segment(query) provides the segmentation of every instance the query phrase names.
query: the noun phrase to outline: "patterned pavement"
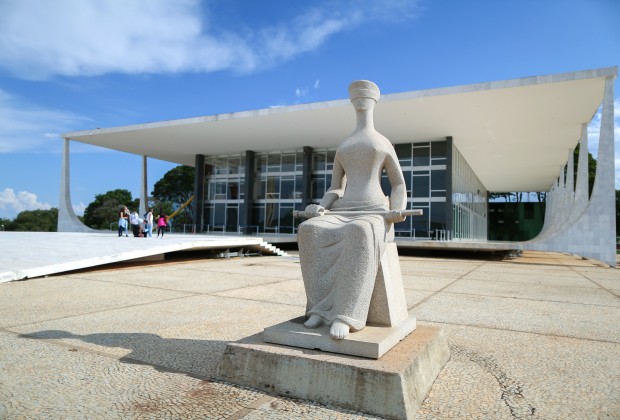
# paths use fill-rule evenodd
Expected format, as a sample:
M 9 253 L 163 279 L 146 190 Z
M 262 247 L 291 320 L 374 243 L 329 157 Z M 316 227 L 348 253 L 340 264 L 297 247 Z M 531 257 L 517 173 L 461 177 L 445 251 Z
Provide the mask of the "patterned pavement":
M 295 256 L 181 260 L 119 265 L 21 281 L 0 284 L 0 418 L 88 418 L 329 419 L 372 418 L 364 414 L 268 394 L 218 381 L 217 368 L 226 343 L 260 332 L 263 328 L 300 315 L 306 305 L 298 260 Z M 417 316 L 419 325 L 442 326 L 447 335 L 452 354 L 417 415 L 419 419 L 620 418 L 620 272 L 571 255 L 526 252 L 520 258 L 504 261 L 400 256 L 409 310 Z

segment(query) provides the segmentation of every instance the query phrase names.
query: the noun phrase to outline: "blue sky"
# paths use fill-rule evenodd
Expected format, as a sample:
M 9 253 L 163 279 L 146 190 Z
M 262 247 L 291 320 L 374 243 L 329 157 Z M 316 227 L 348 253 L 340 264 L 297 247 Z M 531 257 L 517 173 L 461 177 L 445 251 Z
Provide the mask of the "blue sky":
M 383 94 L 620 65 L 620 0 L 503 0 L 471 1 L 450 0 L 372 1 L 217 0 L 209 1 L 171 0 L 0 0 L 0 217 L 14 218 L 19 211 L 58 206 L 62 144 L 61 133 L 67 132 L 294 104 L 347 98 L 346 86 L 354 79 L 371 79 L 379 85 Z M 71 196 L 78 215 L 98 195 L 117 188 L 126 188 L 138 197 L 142 158 L 72 142 L 71 157 Z M 175 164 L 149 159 L 149 190 Z M 620 91 L 616 82 L 616 138 L 620 138 Z M 595 153 L 596 138 L 589 148 Z

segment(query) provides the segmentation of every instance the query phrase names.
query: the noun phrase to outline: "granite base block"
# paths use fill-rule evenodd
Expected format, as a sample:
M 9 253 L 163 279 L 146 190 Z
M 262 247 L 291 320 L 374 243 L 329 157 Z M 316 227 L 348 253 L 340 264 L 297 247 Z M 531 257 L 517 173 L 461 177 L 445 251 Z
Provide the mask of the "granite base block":
M 304 328 L 305 317 L 303 316 L 266 328 L 263 333 L 263 340 L 270 343 L 330 352 L 348 355 L 378 359 L 395 345 L 416 329 L 416 320 L 415 316 L 410 316 L 395 327 L 379 327 L 368 325 L 362 330 L 351 334 L 343 340 L 337 340 L 330 337 L 329 332 L 330 326 L 323 326 L 313 329 Z
M 222 358 L 218 373 L 221 380 L 284 396 L 299 398 L 388 418 L 414 418 L 437 376 L 450 358 L 449 346 L 441 329 L 433 327 L 419 327 L 377 360 L 265 343 L 260 333 L 236 342 L 228 344 Z

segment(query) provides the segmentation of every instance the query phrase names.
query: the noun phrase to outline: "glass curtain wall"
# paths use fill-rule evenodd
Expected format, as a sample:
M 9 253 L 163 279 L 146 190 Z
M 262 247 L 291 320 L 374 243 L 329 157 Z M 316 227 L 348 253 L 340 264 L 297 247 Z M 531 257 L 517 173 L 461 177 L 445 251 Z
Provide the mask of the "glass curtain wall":
M 456 147 L 453 144 L 452 153 L 453 158 L 452 185 L 452 201 L 453 235 L 453 239 L 462 239 L 487 240 L 487 192 L 483 185 L 473 171 Z
M 409 237 L 415 239 L 433 239 L 446 237 L 446 203 L 447 191 L 446 180 L 447 172 L 446 168 L 447 156 L 446 151 L 447 141 L 437 141 L 433 142 L 423 142 L 396 144 L 395 148 L 404 177 L 407 189 L 408 209 L 423 209 L 423 216 L 408 217 L 404 222 L 395 224 L 395 236 L 400 237 Z M 382 186 L 387 196 L 390 192 L 389 182 L 385 173 L 382 178 Z
M 406 221 L 395 225 L 395 236 L 416 239 L 486 239 L 487 225 L 487 192 L 456 147 L 452 146 L 452 175 L 447 172 L 449 142 L 444 141 L 395 144 L 395 148 L 404 176 L 407 192 L 407 209 L 423 209 L 423 216 L 408 217 Z M 207 231 L 239 232 L 241 228 L 244 232 L 297 234 L 297 226 L 304 220 L 293 217 L 293 210 L 303 210 L 303 150 L 297 151 L 257 154 L 255 158 L 252 217 L 249 225 L 242 224 L 245 207 L 245 154 L 210 157 L 205 158 L 205 205 L 204 219 Z M 315 149 L 312 157 L 310 198 L 313 203 L 319 203 L 330 186 L 335 153 L 333 149 Z M 389 182 L 385 173 L 382 177 L 382 186 L 386 195 L 390 194 Z M 447 191 L 450 183 L 448 176 L 452 176 L 452 191 Z M 450 227 L 447 221 L 452 217 L 452 232 L 447 231 Z M 448 193 L 450 193 L 453 207 L 449 208 Z
M 271 153 L 256 155 L 254 183 L 254 201 L 252 227 L 262 233 L 296 233 L 296 226 L 303 221 L 293 217 L 293 210 L 302 210 L 302 185 L 303 163 L 303 151 Z
M 237 232 L 240 224 L 240 215 L 244 210 L 244 188 L 245 158 L 242 154 L 228 156 L 206 157 L 205 162 L 205 175 L 206 179 L 205 186 L 206 191 L 205 198 L 204 216 L 205 230 L 214 231 Z
M 315 149 L 312 156 L 311 179 L 311 196 L 312 202 L 318 204 L 321 200 L 331 185 L 333 165 L 336 151 L 335 150 L 319 149 Z

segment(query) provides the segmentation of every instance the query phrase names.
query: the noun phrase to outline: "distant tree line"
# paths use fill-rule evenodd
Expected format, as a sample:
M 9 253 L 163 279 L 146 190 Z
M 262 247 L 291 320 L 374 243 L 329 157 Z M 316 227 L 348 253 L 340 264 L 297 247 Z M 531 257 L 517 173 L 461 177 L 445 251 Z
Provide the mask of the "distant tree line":
M 0 218 L 0 231 L 33 231 L 54 232 L 57 230 L 58 212 L 58 208 L 53 208 L 48 210 L 30 210 L 20 212 L 15 219 Z
M 193 195 L 194 181 L 194 168 L 182 165 L 175 167 L 166 173 L 160 180 L 156 182 L 148 204 L 157 213 L 162 211 L 169 216 Z M 88 205 L 84 212 L 84 216 L 78 216 L 87 226 L 100 230 L 116 229 L 121 209 L 126 206 L 132 211 L 139 211 L 139 198 L 133 198 L 131 192 L 125 189 L 115 189 L 95 196 L 95 200 Z M 20 212 L 15 219 L 0 218 L 0 231 L 40 231 L 53 232 L 57 231 L 58 211 L 57 207 L 49 210 L 29 210 Z M 174 218 L 174 224 L 179 225 L 192 223 L 193 216 L 191 206 L 188 206 Z

